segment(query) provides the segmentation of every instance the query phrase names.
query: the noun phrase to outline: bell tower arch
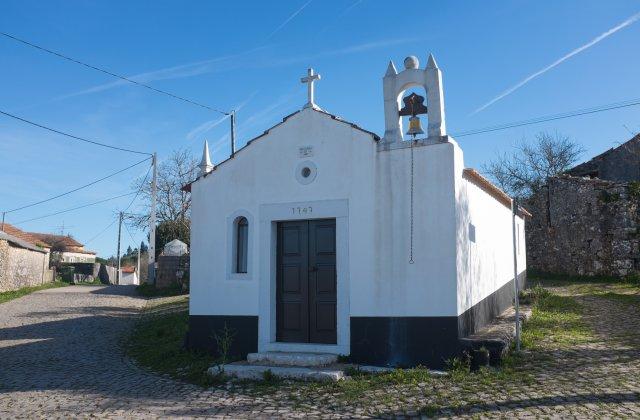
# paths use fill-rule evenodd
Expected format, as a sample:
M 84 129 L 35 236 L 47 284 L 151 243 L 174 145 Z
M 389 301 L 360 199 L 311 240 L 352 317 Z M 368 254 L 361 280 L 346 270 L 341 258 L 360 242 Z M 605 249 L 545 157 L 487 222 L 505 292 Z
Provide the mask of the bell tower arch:
M 404 60 L 404 70 L 398 73 L 394 64 L 391 60 L 383 80 L 384 110 L 385 116 L 385 132 L 382 143 L 389 144 L 402 142 L 404 138 L 400 113 L 402 96 L 403 92 L 412 87 L 422 87 L 426 94 L 428 111 L 427 115 L 428 125 L 427 134 L 429 139 L 442 139 L 446 134 L 443 91 L 442 86 L 442 74 L 436 63 L 435 58 L 430 53 L 426 68 L 420 70 L 418 58 L 411 55 Z

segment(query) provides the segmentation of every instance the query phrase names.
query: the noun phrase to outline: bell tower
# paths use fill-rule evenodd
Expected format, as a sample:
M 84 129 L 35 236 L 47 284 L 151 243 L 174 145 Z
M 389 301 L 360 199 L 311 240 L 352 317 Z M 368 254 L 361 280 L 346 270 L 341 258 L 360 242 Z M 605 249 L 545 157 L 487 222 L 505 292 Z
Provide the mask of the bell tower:
M 441 72 L 437 65 L 433 55 L 429 55 L 426 68 L 420 70 L 418 58 L 412 55 L 404 59 L 404 70 L 398 73 L 394 64 L 391 60 L 383 80 L 384 108 L 385 118 L 385 132 L 382 143 L 388 145 L 398 144 L 404 140 L 404 136 L 402 132 L 401 109 L 402 95 L 408 89 L 414 87 L 422 87 L 425 91 L 427 99 L 427 114 L 428 124 L 427 135 L 429 139 L 434 140 L 446 141 L 446 130 Z

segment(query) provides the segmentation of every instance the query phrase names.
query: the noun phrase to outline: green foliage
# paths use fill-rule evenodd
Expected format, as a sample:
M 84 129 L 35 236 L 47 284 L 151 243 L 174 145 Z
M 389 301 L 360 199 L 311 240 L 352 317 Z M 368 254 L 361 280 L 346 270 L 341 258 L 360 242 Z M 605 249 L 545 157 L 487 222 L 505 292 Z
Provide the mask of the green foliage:
M 223 375 L 207 375 L 207 370 L 214 362 L 214 357 L 204 352 L 191 351 L 184 348 L 183 343 L 188 327 L 188 311 L 181 311 L 159 316 L 149 316 L 140 321 L 127 340 L 126 347 L 127 354 L 144 367 L 166 374 L 178 379 L 204 386 L 210 386 L 218 384 L 225 379 Z
M 71 265 L 59 265 L 57 269 L 57 272 L 60 277 L 66 282 L 73 282 L 74 278 L 75 267 Z
M 338 355 L 337 358 L 338 363 L 349 363 L 351 359 L 350 356 L 351 355 Z
M 612 203 L 616 202 L 620 200 L 620 194 L 616 192 L 614 193 L 609 193 L 608 191 L 604 190 L 600 193 L 599 197 L 600 201 L 604 203 Z
M 229 328 L 225 322 L 223 329 L 217 333 L 214 334 L 214 338 L 216 342 L 219 356 L 220 360 L 220 365 L 226 365 L 230 360 L 230 352 L 233 341 L 236 333 L 233 329 Z
M 635 285 L 640 285 L 640 274 L 638 273 L 633 273 L 623 278 L 623 281 L 630 284 Z
M 27 295 L 36 291 L 43 290 L 51 288 L 63 287 L 71 285 L 70 283 L 62 281 L 56 280 L 56 281 L 37 286 L 27 287 L 21 288 L 16 290 L 3 292 L 0 293 L 0 304 L 23 296 Z
M 267 369 L 267 370 L 263 372 L 262 377 L 264 383 L 268 385 L 276 385 L 280 383 L 281 383 L 281 379 L 274 374 L 271 370 L 272 369 Z
M 592 339 L 592 332 L 587 326 L 583 318 L 583 308 L 573 297 L 550 294 L 539 298 L 533 309 L 531 318 L 525 325 L 522 332 L 522 344 L 523 348 L 535 349 L 542 348 L 545 344 L 552 343 L 558 347 L 566 347 L 587 342 Z
M 175 284 L 171 285 L 165 288 L 158 288 L 154 285 L 145 283 L 135 287 L 138 294 L 144 297 L 150 298 L 155 297 L 163 297 L 183 295 L 186 294 L 182 289 L 181 285 Z
M 640 198 L 640 182 L 636 181 L 633 181 L 628 184 L 628 188 L 629 196 L 634 199 L 636 199 Z
M 519 297 L 519 302 L 522 304 L 533 304 L 538 302 L 541 298 L 545 298 L 551 294 L 549 290 L 544 288 L 540 283 L 538 283 L 531 288 L 526 289 L 520 292 Z
M 545 286 L 562 285 L 566 285 L 570 283 L 616 283 L 625 282 L 624 278 L 612 276 L 594 275 L 596 276 L 577 275 L 561 273 L 552 273 L 535 270 L 527 270 L 527 276 L 529 281 L 537 281 Z
M 446 361 L 447 366 L 447 370 L 452 378 L 459 379 L 463 378 L 469 375 L 470 371 L 470 355 L 466 352 L 461 356 L 450 359 Z
M 435 404 L 428 404 L 424 406 L 419 410 L 419 411 L 421 415 L 428 417 L 435 417 L 439 412 L 439 406 Z

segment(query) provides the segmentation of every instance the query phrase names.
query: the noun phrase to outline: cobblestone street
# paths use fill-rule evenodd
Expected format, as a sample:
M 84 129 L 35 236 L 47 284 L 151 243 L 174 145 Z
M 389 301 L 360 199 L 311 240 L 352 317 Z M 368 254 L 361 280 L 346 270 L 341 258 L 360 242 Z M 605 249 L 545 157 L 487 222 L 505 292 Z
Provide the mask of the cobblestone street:
M 204 389 L 150 373 L 136 366 L 123 355 L 120 343 L 123 334 L 130 330 L 145 300 L 133 296 L 133 290 L 126 286 L 114 287 L 72 286 L 41 291 L 0 305 L 0 418 L 27 418 L 112 417 L 116 418 L 191 417 L 351 417 L 413 415 L 425 413 L 424 407 L 434 398 L 440 402 L 438 412 L 442 416 L 464 415 L 487 417 L 640 417 L 640 310 L 637 303 L 574 291 L 577 300 L 585 309 L 586 319 L 596 339 L 568 348 L 550 346 L 544 357 L 534 357 L 526 361 L 525 371 L 532 379 L 524 383 L 507 379 L 494 382 L 469 380 L 458 386 L 448 379 L 436 380 L 427 384 L 391 385 L 380 395 L 376 392 L 354 404 L 340 401 L 323 387 L 317 388 L 317 394 L 301 403 L 289 395 L 297 389 L 295 384 L 258 396 L 240 389 L 213 388 Z

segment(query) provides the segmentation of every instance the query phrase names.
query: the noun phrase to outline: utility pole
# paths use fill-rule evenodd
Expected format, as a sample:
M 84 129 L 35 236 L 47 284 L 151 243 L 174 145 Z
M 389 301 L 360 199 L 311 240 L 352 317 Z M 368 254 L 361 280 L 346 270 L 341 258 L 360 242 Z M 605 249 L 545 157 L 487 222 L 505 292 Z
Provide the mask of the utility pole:
M 140 282 L 140 258 L 141 252 L 140 247 L 138 247 L 137 258 L 137 264 L 136 273 L 138 280 L 138 285 Z
M 235 154 L 235 131 L 236 127 L 235 116 L 235 110 L 232 110 L 230 113 L 231 133 L 230 131 L 231 145 L 231 155 L 229 156 L 233 157 Z
M 150 219 L 149 249 L 148 252 L 148 284 L 155 284 L 155 248 L 156 226 L 156 217 L 157 183 L 157 155 L 154 151 L 152 162 L 153 166 L 152 189 L 152 197 Z
M 118 233 L 117 254 L 117 265 L 116 284 L 118 285 L 120 284 L 121 268 L 121 259 L 120 255 L 121 239 L 121 231 L 123 216 L 123 211 L 119 212 L 119 224 Z
M 6 212 L 3 211 L 2 214 L 2 218 L 1 231 L 4 232 L 5 218 Z
M 516 229 L 516 216 L 518 212 L 518 206 L 516 198 L 512 198 L 512 228 L 513 250 L 514 281 L 515 301 L 514 299 L 515 313 L 516 341 L 516 351 L 519 352 L 520 350 L 520 325 L 519 302 L 519 284 L 518 279 L 517 256 Z

